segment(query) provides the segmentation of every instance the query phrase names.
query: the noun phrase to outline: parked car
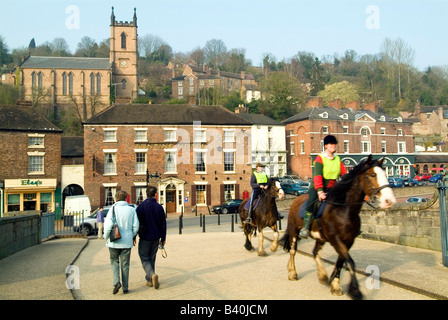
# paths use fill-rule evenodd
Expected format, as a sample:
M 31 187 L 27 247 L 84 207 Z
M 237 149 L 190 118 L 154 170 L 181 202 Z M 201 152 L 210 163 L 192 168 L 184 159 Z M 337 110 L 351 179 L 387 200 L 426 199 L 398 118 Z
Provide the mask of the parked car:
M 430 177 L 428 181 L 431 182 L 436 183 L 442 179 L 443 178 L 443 174 L 439 173 L 436 173 L 438 174 L 434 174 L 431 178 Z
M 390 186 L 393 187 L 404 187 L 403 179 L 401 178 L 393 177 L 389 177 L 388 180 Z
M 413 186 L 421 186 L 426 185 L 424 184 L 428 182 L 426 180 L 420 181 L 416 180 L 418 179 L 413 178 L 412 180 Z
M 213 206 L 211 210 L 211 211 L 217 214 L 237 213 L 238 211 L 238 209 L 242 201 L 241 199 L 232 199 L 234 200 L 229 200 L 225 202 L 218 206 Z
M 281 178 L 281 182 L 289 183 L 298 182 L 296 181 L 301 181 L 301 179 L 296 175 L 286 175 Z
M 286 182 L 281 183 L 282 190 L 287 194 L 293 194 L 297 196 L 308 192 L 308 187 L 305 186 L 299 183 L 291 183 Z
M 416 180 L 419 181 L 425 180 L 428 181 L 429 179 L 430 177 L 431 179 L 431 174 L 427 173 L 422 173 L 424 174 L 420 174 L 415 177 Z
M 431 199 L 424 197 L 411 197 L 406 200 L 407 203 L 416 203 L 427 202 Z

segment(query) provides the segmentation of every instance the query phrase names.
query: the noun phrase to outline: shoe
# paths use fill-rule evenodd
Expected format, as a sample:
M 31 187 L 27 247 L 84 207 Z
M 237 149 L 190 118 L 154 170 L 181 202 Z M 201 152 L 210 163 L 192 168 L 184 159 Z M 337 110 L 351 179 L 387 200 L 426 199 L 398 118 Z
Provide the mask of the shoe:
M 123 290 L 123 294 L 127 294 L 129 291 L 130 290 Z
M 121 287 L 121 283 L 117 282 L 119 283 L 115 284 L 113 291 L 113 293 L 114 295 L 118 293 L 118 292 Z
M 159 287 L 158 275 L 154 274 L 152 276 L 152 282 L 154 286 L 155 289 L 158 289 Z
M 279 214 L 277 216 L 278 220 L 280 220 L 284 218 L 285 217 Z
M 146 284 L 146 286 L 151 287 L 153 287 L 153 283 L 151 281 L 147 281 Z

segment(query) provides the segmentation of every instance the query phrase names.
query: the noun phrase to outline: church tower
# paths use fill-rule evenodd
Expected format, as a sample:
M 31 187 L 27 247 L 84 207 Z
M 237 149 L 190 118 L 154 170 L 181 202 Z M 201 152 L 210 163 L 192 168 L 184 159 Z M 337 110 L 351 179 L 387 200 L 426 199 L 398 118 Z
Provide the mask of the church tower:
M 115 101 L 118 103 L 128 103 L 137 98 L 138 94 L 138 80 L 137 76 L 138 58 L 137 29 L 137 23 L 136 8 L 134 8 L 134 15 L 132 21 L 121 21 L 119 22 L 115 20 L 114 9 L 112 6 L 111 22 L 110 51 L 110 61 L 113 65 L 112 70 L 112 93 L 115 97 Z

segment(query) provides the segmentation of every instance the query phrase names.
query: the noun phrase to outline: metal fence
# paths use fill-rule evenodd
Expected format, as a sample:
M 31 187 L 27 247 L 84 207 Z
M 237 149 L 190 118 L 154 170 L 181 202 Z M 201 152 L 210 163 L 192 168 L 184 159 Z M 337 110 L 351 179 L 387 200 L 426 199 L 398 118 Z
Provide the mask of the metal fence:
M 51 236 L 55 235 L 55 214 L 54 212 L 52 213 L 45 213 L 41 215 L 41 240 L 44 239 L 48 238 Z
M 444 176 L 443 179 L 438 182 L 439 201 L 440 215 L 441 240 L 442 242 L 442 261 L 444 266 L 448 268 L 448 202 L 447 204 L 448 198 L 448 176 Z
M 41 240 L 48 238 L 53 235 L 66 236 L 82 235 L 87 231 L 84 227 L 84 213 L 80 212 L 72 212 L 68 213 L 65 213 L 63 217 L 57 220 L 55 213 L 45 213 L 41 215 Z

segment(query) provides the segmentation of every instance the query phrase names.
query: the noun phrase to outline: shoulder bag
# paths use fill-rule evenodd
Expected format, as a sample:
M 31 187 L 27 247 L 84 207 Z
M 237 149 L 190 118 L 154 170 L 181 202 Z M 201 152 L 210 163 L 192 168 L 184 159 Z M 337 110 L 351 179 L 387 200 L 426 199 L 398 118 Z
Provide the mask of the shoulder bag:
M 114 206 L 113 205 L 111 209 L 112 213 L 112 220 L 114 224 L 113 225 L 110 234 L 110 241 L 113 242 L 119 239 L 121 239 L 121 235 L 117 224 L 114 210 Z

